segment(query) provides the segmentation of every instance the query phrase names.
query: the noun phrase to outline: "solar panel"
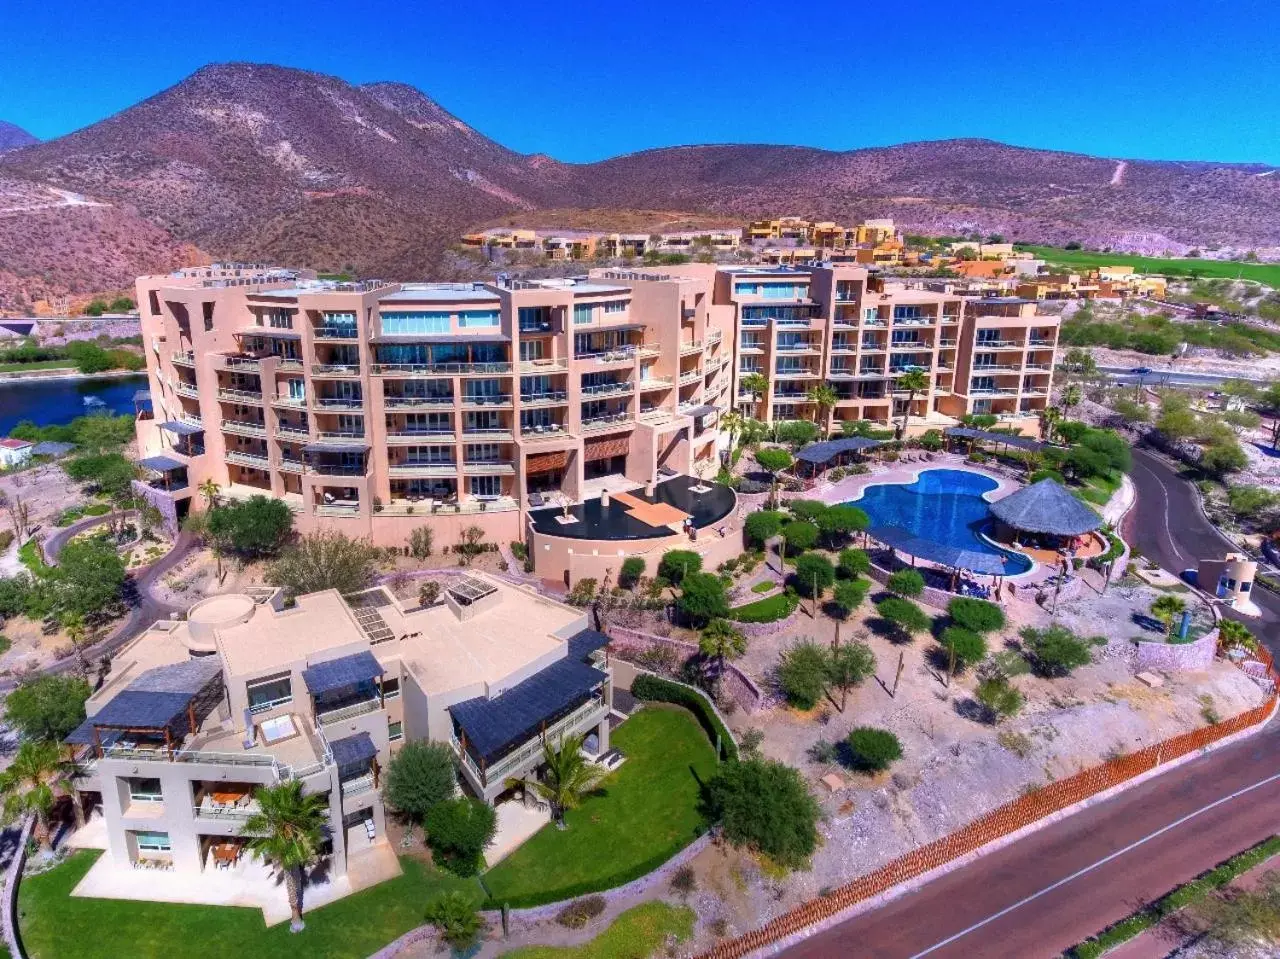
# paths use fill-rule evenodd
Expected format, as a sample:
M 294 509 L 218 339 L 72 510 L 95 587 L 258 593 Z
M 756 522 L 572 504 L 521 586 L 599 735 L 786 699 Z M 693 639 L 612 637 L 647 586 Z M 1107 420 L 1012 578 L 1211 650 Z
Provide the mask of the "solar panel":
M 387 625 L 380 613 L 375 608 L 357 608 L 352 611 L 361 629 L 372 644 L 376 644 L 394 639 L 394 633 Z
M 449 586 L 448 591 L 458 601 L 465 604 L 470 604 L 496 591 L 496 587 L 484 581 L 468 577 L 456 584 Z

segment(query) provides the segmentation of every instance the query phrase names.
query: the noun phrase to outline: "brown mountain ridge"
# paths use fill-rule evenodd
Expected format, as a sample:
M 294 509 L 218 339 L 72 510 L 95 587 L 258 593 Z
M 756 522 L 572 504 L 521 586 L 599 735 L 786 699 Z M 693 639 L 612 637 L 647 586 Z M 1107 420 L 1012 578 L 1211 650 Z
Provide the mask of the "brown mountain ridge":
M 414 88 L 397 82 L 354 85 L 330 76 L 265 64 L 212 65 L 115 116 L 52 141 L 23 146 L 0 155 L 0 305 L 14 306 L 11 276 L 40 275 L 45 284 L 76 292 L 127 285 L 133 272 L 183 260 L 193 245 L 209 255 L 417 278 L 439 268 L 441 254 L 468 226 L 530 211 L 572 208 L 685 211 L 683 215 L 742 218 L 783 212 L 837 219 L 891 215 L 909 230 L 947 232 L 975 229 L 1052 243 L 1071 239 L 1136 249 L 1177 249 L 1193 245 L 1280 246 L 1280 177 L 1261 165 L 1124 161 L 1010 146 L 986 140 L 950 140 L 839 152 L 794 146 L 723 145 L 658 148 L 585 165 L 516 153 L 478 132 Z M 116 244 L 109 254 L 87 249 L 79 233 L 86 208 L 112 221 L 95 227 L 93 244 Z

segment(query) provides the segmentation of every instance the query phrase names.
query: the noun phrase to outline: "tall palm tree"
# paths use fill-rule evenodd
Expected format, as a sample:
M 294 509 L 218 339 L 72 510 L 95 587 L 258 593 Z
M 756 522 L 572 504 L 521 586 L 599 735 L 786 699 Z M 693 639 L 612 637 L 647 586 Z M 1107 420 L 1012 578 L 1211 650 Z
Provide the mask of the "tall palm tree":
M 210 478 L 202 482 L 198 488 L 200 495 L 204 497 L 206 501 L 206 509 L 211 509 L 215 504 L 220 491 L 220 487 L 215 481 Z
M 758 372 L 752 372 L 741 377 L 739 386 L 744 390 L 753 394 L 757 406 L 769 389 L 769 381 L 764 375 Z
M 61 619 L 61 623 L 73 648 L 77 663 L 77 667 L 82 677 L 87 680 L 90 668 L 84 652 L 84 645 L 87 634 L 87 629 L 84 616 L 77 612 L 64 613 Z
M 806 394 L 806 400 L 815 407 L 815 424 L 819 425 L 825 434 L 826 430 L 825 426 L 827 417 L 830 411 L 839 399 L 837 392 L 829 383 L 821 383 L 810 388 Z
M 248 849 L 276 867 L 284 875 L 292 917 L 290 928 L 295 934 L 304 928 L 302 917 L 302 890 L 304 869 L 317 860 L 329 820 L 328 804 L 322 794 L 303 796 L 301 781 L 293 780 L 277 785 L 257 789 L 254 794 L 260 810 L 248 818 L 242 828 L 243 834 L 251 836 L 247 844 Z
M 57 742 L 28 740 L 21 745 L 12 763 L 0 776 L 0 793 L 3 797 L 3 817 L 6 823 L 29 813 L 35 814 L 37 823 L 37 839 L 47 846 L 50 840 L 49 817 L 61 788 L 61 783 L 73 771 L 74 766 L 63 758 L 61 747 Z
M 728 450 L 731 454 L 735 445 L 736 438 L 744 423 L 744 419 L 741 413 L 734 409 L 730 409 L 720 416 L 720 428 L 728 432 L 729 438 Z
M 581 753 L 584 736 L 566 736 L 561 742 L 559 750 L 554 750 L 549 742 L 543 744 L 543 759 L 546 771 L 542 781 L 530 781 L 527 785 L 550 804 L 557 828 L 566 830 L 565 813 L 578 807 L 588 794 L 594 791 L 607 773 L 603 768 L 588 763 Z
M 909 420 L 912 406 L 917 394 L 928 389 L 930 381 L 928 373 L 919 369 L 912 369 L 898 377 L 894 391 L 908 391 L 908 397 L 898 434 L 899 439 L 903 439 Z
M 701 633 L 698 640 L 701 653 L 710 658 L 717 664 L 715 678 L 717 685 L 723 673 L 725 660 L 743 655 L 747 648 L 747 640 L 743 633 L 726 620 L 717 618 L 711 620 Z
M 1172 634 L 1175 621 L 1182 615 L 1186 608 L 1186 603 L 1179 597 L 1169 594 L 1165 594 L 1156 599 L 1152 604 L 1151 612 L 1166 625 L 1166 634 Z
M 1041 439 L 1046 442 L 1051 441 L 1057 423 L 1061 421 L 1063 417 L 1062 410 L 1054 406 L 1050 406 L 1039 412 Z
M 1069 415 L 1071 409 L 1080 403 L 1083 397 L 1083 391 L 1079 384 L 1074 383 L 1065 387 L 1062 395 L 1061 402 L 1064 416 Z

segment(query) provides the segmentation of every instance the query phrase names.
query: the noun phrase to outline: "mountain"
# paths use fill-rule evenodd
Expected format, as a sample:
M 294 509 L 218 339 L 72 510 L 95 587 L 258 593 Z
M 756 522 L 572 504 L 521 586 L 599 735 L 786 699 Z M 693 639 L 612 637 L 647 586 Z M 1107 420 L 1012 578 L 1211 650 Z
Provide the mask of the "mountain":
M 417 278 L 442 269 L 442 254 L 467 227 L 484 221 L 529 219 L 533 210 L 590 209 L 596 223 L 604 210 L 663 210 L 675 216 L 735 218 L 786 213 L 841 219 L 890 215 L 911 230 L 997 232 L 1024 240 L 1077 241 L 1139 249 L 1179 249 L 1193 245 L 1280 246 L 1280 181 L 1273 168 L 1247 165 L 1124 161 L 1014 147 L 983 140 L 954 140 L 841 152 L 787 146 L 731 145 L 663 148 L 581 165 L 519 154 L 482 135 L 411 86 L 397 83 L 354 85 L 330 76 L 275 66 L 236 63 L 210 66 L 123 112 L 66 136 L 5 153 L 0 160 L 0 305 L 13 284 L 2 275 L 33 278 L 69 293 L 128 285 L 129 270 L 202 256 L 264 260 L 331 270 L 351 268 L 365 275 Z
M 0 120 L 0 153 L 39 142 L 38 139 L 23 129 L 11 123 Z

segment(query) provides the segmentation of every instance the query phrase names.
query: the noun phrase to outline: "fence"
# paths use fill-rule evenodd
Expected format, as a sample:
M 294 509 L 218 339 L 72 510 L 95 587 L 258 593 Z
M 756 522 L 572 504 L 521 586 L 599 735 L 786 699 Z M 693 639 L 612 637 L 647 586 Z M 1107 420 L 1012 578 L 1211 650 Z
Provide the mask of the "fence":
M 1217 724 L 1197 729 L 1081 772 L 1005 804 L 959 830 L 911 852 L 825 895 L 802 905 L 733 940 L 723 942 L 701 955 L 698 959 L 742 959 L 757 950 L 773 944 L 885 892 L 898 885 L 917 878 L 1064 809 L 1250 727 L 1268 720 L 1278 703 L 1274 693 L 1262 705 Z M 1274 677 L 1269 655 L 1264 661 Z

